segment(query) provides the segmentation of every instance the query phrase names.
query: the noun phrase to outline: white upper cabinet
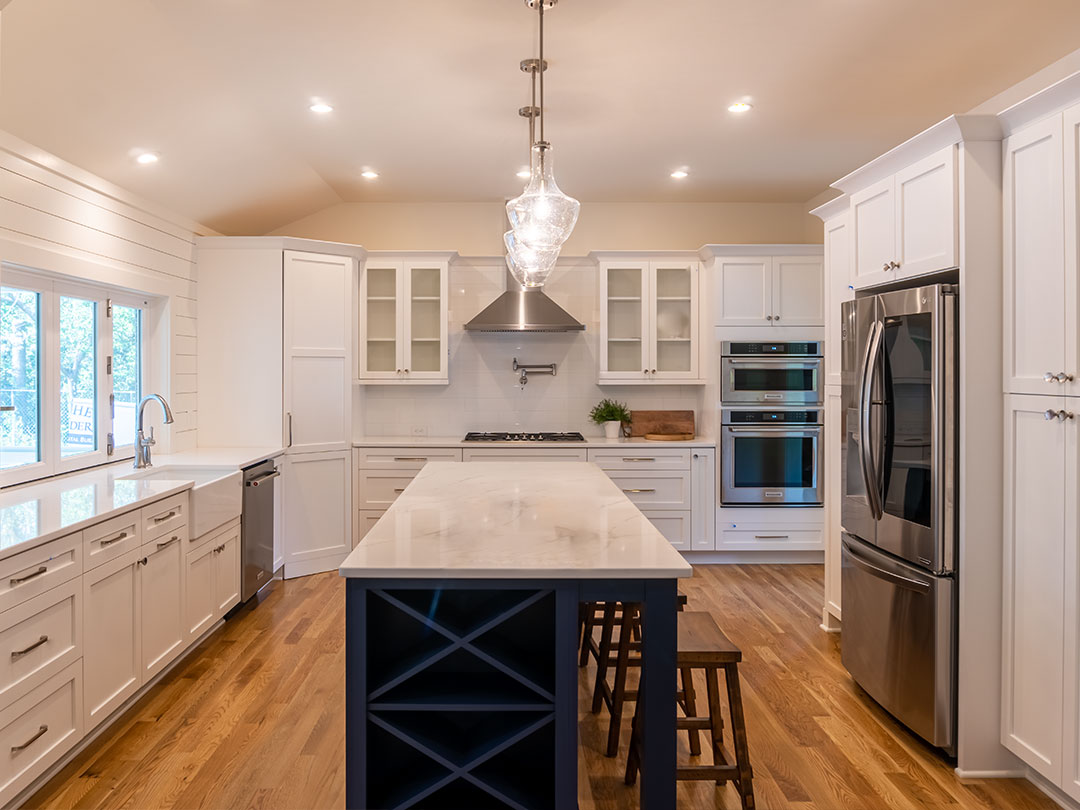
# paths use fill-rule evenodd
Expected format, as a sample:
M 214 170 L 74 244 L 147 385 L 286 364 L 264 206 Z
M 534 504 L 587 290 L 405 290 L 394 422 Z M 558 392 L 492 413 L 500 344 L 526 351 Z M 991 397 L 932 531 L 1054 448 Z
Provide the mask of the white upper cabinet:
M 851 254 L 854 264 L 853 287 L 860 288 L 882 284 L 955 267 L 959 264 L 958 229 L 957 147 L 953 144 L 851 195 Z
M 352 403 L 351 380 L 353 335 L 352 316 L 355 264 L 351 257 L 292 251 L 284 251 L 284 378 L 283 382 L 285 411 L 284 442 L 291 452 L 337 451 L 350 448 Z
M 821 256 L 756 256 L 752 257 L 719 257 L 713 266 L 716 325 L 727 326 L 822 326 L 824 321 L 823 261 Z
M 445 384 L 449 383 L 448 366 L 448 260 L 386 260 L 370 256 L 361 272 L 359 291 L 359 350 L 358 381 L 365 384 Z
M 601 335 L 600 383 L 640 384 L 652 382 L 672 382 L 697 381 L 700 377 L 699 262 L 676 260 L 672 261 L 601 261 L 600 266 Z
M 826 316 L 825 355 L 826 385 L 840 385 L 842 366 L 841 350 L 842 344 L 842 330 L 841 309 L 842 303 L 853 298 L 850 253 L 850 211 L 844 211 L 824 221 Z
M 1070 290 L 1075 297 L 1075 267 L 1068 273 L 1065 262 L 1063 170 L 1063 119 L 1059 114 L 1028 127 L 1010 136 L 1004 143 L 1004 379 L 1006 391 L 1014 393 L 1045 394 L 1076 393 L 1076 384 L 1067 380 L 1076 374 L 1076 331 L 1075 304 L 1069 298 Z

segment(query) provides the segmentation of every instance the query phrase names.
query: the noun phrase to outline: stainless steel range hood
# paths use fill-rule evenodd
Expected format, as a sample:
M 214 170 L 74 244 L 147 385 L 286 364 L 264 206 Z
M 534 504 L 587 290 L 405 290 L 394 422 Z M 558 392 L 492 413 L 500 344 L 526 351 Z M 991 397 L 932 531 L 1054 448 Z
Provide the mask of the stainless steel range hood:
M 497 298 L 464 326 L 465 331 L 488 332 L 558 332 L 585 331 L 585 325 L 579 322 L 546 295 L 541 288 L 523 288 L 507 269 L 507 290 Z

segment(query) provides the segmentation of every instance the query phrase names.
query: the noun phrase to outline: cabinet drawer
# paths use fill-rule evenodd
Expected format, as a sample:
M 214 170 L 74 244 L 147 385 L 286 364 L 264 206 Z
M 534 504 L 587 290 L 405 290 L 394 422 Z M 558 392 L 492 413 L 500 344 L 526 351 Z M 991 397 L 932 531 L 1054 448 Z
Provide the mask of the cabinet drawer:
M 416 473 L 408 471 L 383 471 L 359 470 L 358 474 L 360 478 L 359 485 L 359 501 L 356 506 L 361 509 L 375 509 L 384 510 L 392 504 L 414 478 Z
M 169 538 L 178 533 L 181 538 L 185 553 L 201 547 L 211 541 L 215 541 L 215 545 L 219 544 L 224 537 L 237 530 L 240 525 L 240 518 L 235 518 L 229 522 L 198 537 L 191 536 L 188 526 L 182 527 L 177 531 L 171 532 Z
M 0 612 L 17 605 L 81 574 L 83 570 L 83 536 L 81 532 L 58 539 L 21 553 L 0 562 Z
M 82 590 L 80 580 L 71 580 L 43 594 L 31 599 L 0 615 L 0 706 L 8 705 L 54 674 L 81 657 L 81 628 Z
M 464 453 L 464 461 L 489 461 L 493 462 L 506 461 L 519 461 L 582 462 L 587 461 L 587 452 L 585 448 L 489 448 L 465 448 Z
M 690 476 L 688 472 L 658 472 L 641 475 L 620 472 L 609 474 L 612 480 L 641 510 L 689 510 L 691 506 L 690 491 Z
M 761 527 L 759 528 L 725 529 L 720 532 L 716 550 L 795 550 L 802 551 L 823 549 L 823 532 L 819 529 L 795 529 L 784 527 Z
M 358 448 L 358 469 L 381 469 L 392 468 L 402 470 L 420 470 L 427 462 L 436 461 L 462 462 L 462 450 L 455 448 L 427 448 L 389 447 L 387 448 Z
M 609 471 L 666 470 L 689 470 L 691 449 L 657 448 L 639 448 L 632 450 L 602 448 L 588 450 L 588 460 Z
M 141 514 L 143 525 L 143 541 L 145 542 L 172 531 L 187 523 L 188 501 L 188 493 L 185 492 L 158 502 L 142 509 Z
M 358 528 L 358 537 L 361 541 L 382 516 L 385 511 L 361 510 L 357 512 Z
M 691 521 L 689 512 L 672 512 L 644 510 L 643 513 L 650 521 L 677 550 L 691 550 L 691 533 L 690 529 Z
M 133 511 L 88 528 L 83 532 L 85 561 L 84 569 L 88 571 L 141 545 L 142 541 L 142 514 L 140 510 Z
M 81 662 L 76 661 L 4 710 L 0 712 L 0 804 L 5 804 L 71 749 L 83 736 L 82 711 L 82 685 Z

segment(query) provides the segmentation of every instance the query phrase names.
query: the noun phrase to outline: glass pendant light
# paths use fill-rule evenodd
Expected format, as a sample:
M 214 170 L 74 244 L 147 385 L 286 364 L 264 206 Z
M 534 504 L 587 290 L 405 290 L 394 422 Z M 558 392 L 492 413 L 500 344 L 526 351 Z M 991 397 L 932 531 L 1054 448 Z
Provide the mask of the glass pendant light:
M 562 192 L 555 181 L 552 164 L 551 145 L 541 140 L 532 147 L 532 175 L 522 195 L 509 201 L 506 206 L 508 218 L 519 241 L 535 249 L 545 249 L 560 248 L 574 230 L 579 214 L 581 203 Z
M 552 249 L 534 248 L 527 245 L 518 240 L 514 231 L 509 231 L 504 234 L 504 242 L 507 248 L 506 263 L 512 275 L 523 287 L 542 287 L 555 266 L 560 251 L 557 247 Z

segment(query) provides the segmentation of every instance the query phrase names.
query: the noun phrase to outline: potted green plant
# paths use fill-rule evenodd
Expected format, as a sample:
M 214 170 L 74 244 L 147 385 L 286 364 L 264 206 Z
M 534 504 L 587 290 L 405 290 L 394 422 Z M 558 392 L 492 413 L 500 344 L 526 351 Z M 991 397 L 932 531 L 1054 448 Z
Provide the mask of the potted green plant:
M 625 404 L 609 399 L 603 399 L 590 411 L 590 419 L 595 423 L 603 426 L 606 438 L 613 439 L 619 438 L 622 425 L 631 421 L 631 413 Z

